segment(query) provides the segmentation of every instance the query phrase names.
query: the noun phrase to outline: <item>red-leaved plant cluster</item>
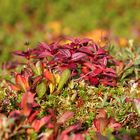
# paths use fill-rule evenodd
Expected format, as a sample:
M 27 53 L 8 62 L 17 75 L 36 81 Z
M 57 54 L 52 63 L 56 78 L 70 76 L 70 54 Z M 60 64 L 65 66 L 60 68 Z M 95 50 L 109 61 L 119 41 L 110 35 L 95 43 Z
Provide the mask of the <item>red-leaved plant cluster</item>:
M 35 61 L 41 60 L 45 66 L 52 70 L 62 71 L 65 69 L 70 69 L 71 71 L 71 77 L 75 79 L 79 80 L 83 79 L 88 82 L 92 85 L 99 86 L 97 85 L 102 84 L 106 86 L 116 86 L 116 82 L 117 76 L 115 70 L 116 64 L 116 60 L 115 60 L 109 55 L 107 51 L 106 51 L 102 48 L 98 47 L 93 41 L 89 39 L 69 38 L 65 38 L 65 39 L 57 41 L 51 44 L 41 43 L 35 48 L 33 49 L 28 49 L 28 50 L 24 52 L 18 51 L 14 52 L 14 54 L 24 57 L 29 60 L 33 59 Z

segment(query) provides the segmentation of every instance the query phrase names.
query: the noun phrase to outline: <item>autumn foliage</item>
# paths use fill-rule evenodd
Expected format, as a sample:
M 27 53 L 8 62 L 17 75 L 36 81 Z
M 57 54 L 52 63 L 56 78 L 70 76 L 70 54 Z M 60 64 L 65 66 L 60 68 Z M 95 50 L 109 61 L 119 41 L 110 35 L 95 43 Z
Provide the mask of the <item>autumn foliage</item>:
M 27 60 L 23 63 L 16 63 L 21 67 L 20 71 L 10 65 L 9 70 L 13 69 L 11 76 L 11 80 L 6 79 L 2 87 L 5 91 L 9 104 L 14 108 L 7 108 L 6 113 L 5 112 L 5 102 L 1 102 L 2 109 L 1 107 L 0 122 L 0 138 L 7 139 L 17 139 L 19 136 L 23 139 L 57 140 L 72 140 L 105 139 L 110 132 L 111 137 L 115 136 L 115 138 L 122 137 L 119 133 L 125 123 L 127 124 L 138 116 L 133 112 L 127 112 L 129 108 L 133 108 L 133 102 L 137 110 L 140 108 L 135 103 L 140 101 L 138 99 L 132 100 L 130 98 L 121 96 L 119 98 L 118 95 L 122 93 L 121 91 L 116 92 L 114 90 L 119 83 L 119 78 L 118 71 L 123 69 L 125 66 L 110 55 L 106 48 L 107 46 L 103 48 L 94 43 L 91 39 L 68 38 L 64 38 L 49 44 L 43 43 L 39 43 L 37 47 L 23 51 L 17 51 L 12 54 L 23 57 Z M 122 116 L 126 113 L 132 114 L 132 118 L 124 122 L 125 119 L 120 118 L 121 114 Z M 107 111 L 113 111 L 112 108 L 107 108 L 110 103 L 117 111 L 109 117 Z M 84 115 L 84 111 L 88 111 L 87 118 L 82 119 L 81 111 Z M 103 93 L 108 89 L 107 93 Z M 118 93 L 117 97 L 114 95 Z M 90 117 L 89 114 L 93 114 Z M 117 115 L 115 114 L 119 111 Z M 120 111 L 118 108 L 119 105 Z

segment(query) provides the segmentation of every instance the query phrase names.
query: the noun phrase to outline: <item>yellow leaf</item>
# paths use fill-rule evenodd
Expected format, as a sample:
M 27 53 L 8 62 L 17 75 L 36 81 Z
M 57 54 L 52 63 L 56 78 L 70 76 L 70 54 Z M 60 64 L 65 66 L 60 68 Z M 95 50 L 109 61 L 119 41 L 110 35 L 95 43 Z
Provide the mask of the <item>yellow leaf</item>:
M 60 82 L 60 75 L 59 74 L 55 74 L 56 85 L 57 84 Z
M 52 94 L 53 93 L 55 89 L 55 85 L 51 83 L 49 85 L 50 93 Z

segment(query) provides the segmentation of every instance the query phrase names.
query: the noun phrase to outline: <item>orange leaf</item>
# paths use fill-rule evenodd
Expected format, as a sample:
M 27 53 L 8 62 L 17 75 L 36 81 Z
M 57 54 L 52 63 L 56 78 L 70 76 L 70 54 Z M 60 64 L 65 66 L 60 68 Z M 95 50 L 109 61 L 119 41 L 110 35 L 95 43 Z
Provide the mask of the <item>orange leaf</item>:
M 46 80 L 50 80 L 54 85 L 55 82 L 54 75 L 50 72 L 47 70 L 45 70 L 44 74 L 44 78 L 45 76 Z
M 16 77 L 16 84 L 20 86 L 25 92 L 29 89 L 29 86 L 28 79 L 21 75 L 22 74 L 17 74 Z

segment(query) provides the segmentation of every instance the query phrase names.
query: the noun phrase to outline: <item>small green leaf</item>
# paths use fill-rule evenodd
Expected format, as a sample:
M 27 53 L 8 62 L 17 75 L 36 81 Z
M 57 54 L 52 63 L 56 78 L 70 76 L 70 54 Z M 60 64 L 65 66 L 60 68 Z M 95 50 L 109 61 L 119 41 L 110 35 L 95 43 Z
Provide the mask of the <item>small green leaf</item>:
M 133 73 L 134 69 L 135 68 L 131 67 L 130 68 L 126 70 L 122 76 L 121 80 L 122 80 L 128 76 Z
M 37 75 L 41 75 L 42 73 L 42 65 L 40 61 L 39 60 L 36 64 Z
M 137 56 L 134 61 L 134 65 L 140 65 L 140 56 Z
M 35 74 L 36 76 L 37 74 L 37 76 L 42 74 L 42 65 L 40 61 L 38 61 L 35 65 L 31 63 L 30 66 L 32 70 Z
M 38 75 L 38 73 L 37 69 L 34 64 L 30 64 L 30 66 L 35 75 Z
M 43 80 L 36 88 L 36 91 L 39 98 L 43 97 L 43 96 L 46 92 L 47 89 L 46 84 Z
M 6 98 L 6 93 L 0 89 L 0 101 L 4 100 L 5 96 Z
M 65 69 L 62 73 L 61 78 L 60 76 L 60 81 L 58 87 L 57 91 L 58 89 L 58 91 L 62 89 L 64 85 L 68 80 L 70 76 L 71 72 L 69 69 Z

